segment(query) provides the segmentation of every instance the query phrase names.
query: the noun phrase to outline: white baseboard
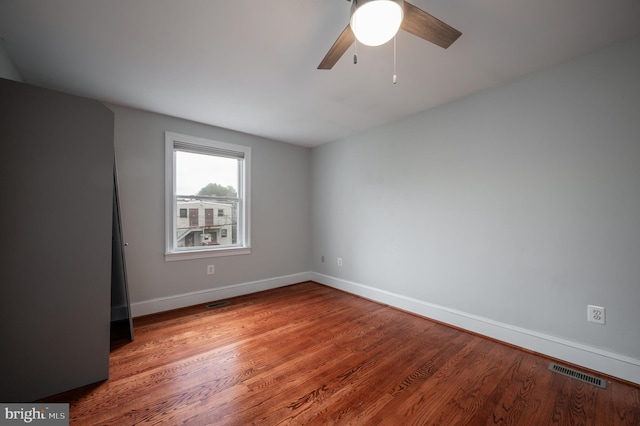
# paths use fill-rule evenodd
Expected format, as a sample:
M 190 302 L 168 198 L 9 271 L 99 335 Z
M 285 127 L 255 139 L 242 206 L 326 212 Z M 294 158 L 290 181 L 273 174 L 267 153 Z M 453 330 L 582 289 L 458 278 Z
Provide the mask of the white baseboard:
M 640 360 L 553 336 L 489 319 L 365 285 L 313 272 L 305 272 L 285 276 L 250 282 L 134 303 L 131 306 L 132 316 L 135 317 L 194 305 L 272 289 L 310 280 L 365 298 L 382 303 L 491 338 L 614 377 L 640 385 Z
M 640 384 L 640 360 L 632 358 L 557 337 L 530 330 L 441 306 L 398 294 L 322 274 L 310 272 L 310 280 L 356 295 L 401 309 L 513 345 L 533 351 L 541 354 L 633 383 Z
M 162 298 L 133 303 L 131 305 L 132 316 L 135 317 L 194 305 L 262 291 L 294 284 L 310 280 L 310 274 L 307 272 L 261 280 L 237 284 L 195 292 L 188 293 Z

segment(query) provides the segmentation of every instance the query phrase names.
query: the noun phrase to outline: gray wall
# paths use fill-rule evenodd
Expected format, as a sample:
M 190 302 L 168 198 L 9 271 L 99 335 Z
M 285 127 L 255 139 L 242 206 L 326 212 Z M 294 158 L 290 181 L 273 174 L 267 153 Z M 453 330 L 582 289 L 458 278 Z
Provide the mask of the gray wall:
M 393 294 L 503 324 L 622 355 L 640 364 L 640 175 L 640 37 L 527 77 L 504 86 L 483 92 L 342 141 L 318 147 L 312 152 L 312 270 L 328 278 Z M 587 322 L 587 303 L 607 308 L 607 326 Z M 336 267 L 337 256 L 344 258 L 344 267 Z
M 112 105 L 115 116 L 115 145 L 118 168 L 124 238 L 128 245 L 126 255 L 129 290 L 134 315 L 194 303 L 194 298 L 173 303 L 154 305 L 154 300 L 207 291 L 218 288 L 304 273 L 309 270 L 310 230 L 310 150 L 249 135 L 158 114 Z M 165 219 L 164 214 L 164 131 L 169 131 L 252 147 L 252 162 L 251 237 L 253 249 L 252 254 L 204 259 L 166 262 L 164 258 Z M 215 264 L 215 275 L 206 275 L 207 264 Z

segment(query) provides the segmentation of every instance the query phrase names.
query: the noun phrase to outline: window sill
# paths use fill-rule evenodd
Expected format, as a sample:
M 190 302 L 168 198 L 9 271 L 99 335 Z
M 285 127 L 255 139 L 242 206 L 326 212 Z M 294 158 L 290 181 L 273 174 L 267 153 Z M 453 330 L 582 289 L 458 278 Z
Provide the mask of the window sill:
M 251 254 L 251 247 L 234 247 L 232 248 L 225 248 L 202 250 L 197 250 L 181 252 L 169 252 L 165 253 L 165 261 L 175 261 L 199 259 L 217 257 Z

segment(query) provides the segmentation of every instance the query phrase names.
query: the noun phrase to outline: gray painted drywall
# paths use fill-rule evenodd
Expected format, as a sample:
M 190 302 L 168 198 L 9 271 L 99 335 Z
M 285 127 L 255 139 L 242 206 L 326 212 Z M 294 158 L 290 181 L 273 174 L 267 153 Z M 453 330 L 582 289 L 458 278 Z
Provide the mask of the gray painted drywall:
M 481 93 L 344 140 L 315 148 L 312 153 L 312 270 L 319 273 L 593 347 L 640 360 L 640 200 L 640 37 Z M 607 326 L 587 322 L 587 303 L 607 308 Z M 336 267 L 337 256 L 343 257 L 344 267 Z
M 3 146 L 0 155 L 0 191 L 2 202 L 0 213 L 0 256 L 2 260 L 0 273 L 0 402 L 27 402 L 105 379 L 108 375 L 110 310 L 113 167 L 113 113 L 100 103 L 7 80 L 0 78 L 0 140 Z
M 127 245 L 126 256 L 130 300 L 132 304 L 255 281 L 307 272 L 309 268 L 310 232 L 310 149 L 180 119 L 119 106 L 110 105 L 115 114 L 115 144 L 118 167 L 123 233 Z M 251 240 L 253 248 L 251 254 L 205 259 L 166 262 L 164 258 L 165 225 L 164 210 L 164 144 L 164 131 L 174 132 L 252 147 L 251 193 Z M 215 264 L 215 275 L 206 275 L 206 267 L 210 264 Z
M 16 81 L 23 82 L 23 78 L 18 70 L 15 66 L 4 46 L 4 40 L 0 37 L 0 78 L 3 78 Z

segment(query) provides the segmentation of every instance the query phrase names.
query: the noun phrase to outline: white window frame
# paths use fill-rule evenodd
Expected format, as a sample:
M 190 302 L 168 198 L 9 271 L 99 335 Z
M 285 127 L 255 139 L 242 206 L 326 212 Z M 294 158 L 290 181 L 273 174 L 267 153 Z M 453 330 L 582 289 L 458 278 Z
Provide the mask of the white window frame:
M 251 153 L 250 147 L 201 138 L 167 131 L 165 135 L 165 261 L 184 260 L 235 255 L 251 254 L 250 233 L 250 211 Z M 175 158 L 176 145 L 190 145 L 192 149 L 179 149 L 177 150 L 216 155 L 222 152 L 242 153 L 244 157 L 239 173 L 239 182 L 238 195 L 240 199 L 238 207 L 238 239 L 235 245 L 219 247 L 193 247 L 179 250 L 175 249 L 174 240 L 176 233 L 176 222 L 177 212 L 175 176 L 176 163 Z

